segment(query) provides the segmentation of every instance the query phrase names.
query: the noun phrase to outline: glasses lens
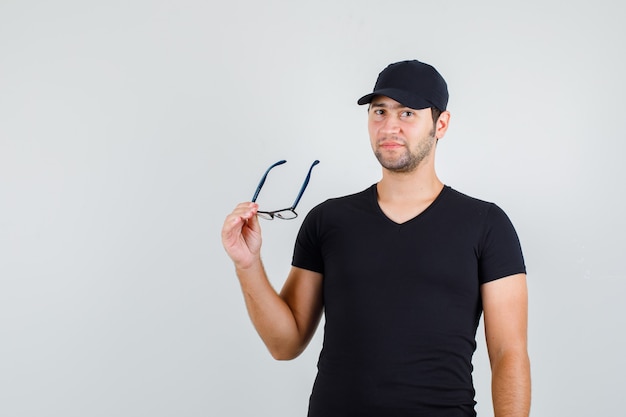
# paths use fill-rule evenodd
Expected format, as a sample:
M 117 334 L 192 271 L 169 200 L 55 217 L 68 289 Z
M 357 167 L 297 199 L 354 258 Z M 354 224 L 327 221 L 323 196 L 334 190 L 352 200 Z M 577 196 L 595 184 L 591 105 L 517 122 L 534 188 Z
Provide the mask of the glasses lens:
M 268 220 L 273 220 L 274 216 L 274 214 L 273 213 L 265 212 L 258 211 L 257 213 L 258 217 Z
M 297 217 L 297 213 L 295 211 L 291 210 L 283 210 L 281 211 L 275 212 L 274 215 L 279 218 L 284 220 L 288 220 L 293 219 Z

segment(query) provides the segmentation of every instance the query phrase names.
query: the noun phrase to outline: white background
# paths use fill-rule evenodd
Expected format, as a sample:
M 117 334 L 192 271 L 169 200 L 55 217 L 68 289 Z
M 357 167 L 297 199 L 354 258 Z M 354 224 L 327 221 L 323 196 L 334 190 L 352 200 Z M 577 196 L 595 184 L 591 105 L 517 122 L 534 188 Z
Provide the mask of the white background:
M 0 0 L 0 416 L 305 416 L 321 340 L 320 330 L 307 351 L 293 362 L 276 362 L 270 357 L 249 322 L 233 269 L 220 243 L 221 222 L 237 202 L 250 199 L 263 170 L 281 158 L 289 161 L 271 174 L 259 202 L 268 208 L 290 205 L 313 158 L 321 161 L 299 206 L 302 215 L 322 200 L 364 189 L 379 179 L 380 169 L 370 150 L 366 127 L 366 110 L 355 101 L 371 90 L 379 71 L 393 61 L 416 58 L 435 65 L 449 83 L 451 128 L 438 147 L 438 172 L 445 183 L 465 193 L 497 203 L 511 216 L 522 241 L 530 280 L 530 352 L 533 365 L 533 416 L 623 416 L 626 363 L 624 253 L 626 235 L 624 185 L 626 66 L 624 8 L 619 1 L 386 1 L 352 0 L 215 2 L 195 0 L 29 1 Z M 288 269 L 299 220 L 264 224 L 264 260 L 273 283 L 280 288 Z M 474 373 L 480 417 L 491 416 L 488 363 L 480 333 Z

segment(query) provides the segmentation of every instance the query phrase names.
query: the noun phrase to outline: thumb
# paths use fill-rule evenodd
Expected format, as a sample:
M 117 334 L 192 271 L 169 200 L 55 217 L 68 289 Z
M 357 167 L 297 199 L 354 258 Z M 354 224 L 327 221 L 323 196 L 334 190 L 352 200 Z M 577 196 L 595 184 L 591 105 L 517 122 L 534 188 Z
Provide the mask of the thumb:
M 251 230 L 252 231 L 256 233 L 260 233 L 261 232 L 261 228 L 258 216 L 257 214 L 258 206 L 254 207 L 254 210 L 251 215 L 247 220 L 247 225 Z

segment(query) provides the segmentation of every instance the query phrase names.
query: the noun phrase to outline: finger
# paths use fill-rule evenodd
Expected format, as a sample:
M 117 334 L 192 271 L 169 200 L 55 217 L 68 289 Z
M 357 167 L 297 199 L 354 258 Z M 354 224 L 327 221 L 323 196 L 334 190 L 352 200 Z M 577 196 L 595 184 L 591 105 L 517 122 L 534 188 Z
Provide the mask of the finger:
M 242 218 L 246 220 L 253 219 L 251 218 L 256 218 L 256 214 L 258 210 L 258 204 L 256 203 L 243 203 L 240 205 L 243 212 Z
M 260 224 L 259 219 L 257 215 L 258 205 L 254 210 L 254 214 L 247 220 L 247 224 L 249 228 L 256 232 L 260 232 Z
M 240 232 L 249 220 L 256 217 L 256 213 L 258 209 L 258 205 L 255 203 L 240 203 L 226 218 L 224 223 L 222 232 L 223 236 L 230 235 L 234 232 Z
M 227 216 L 227 219 L 234 219 L 239 218 L 243 220 L 247 220 L 255 215 L 258 209 L 258 205 L 255 203 L 241 203 L 236 206 L 232 213 Z

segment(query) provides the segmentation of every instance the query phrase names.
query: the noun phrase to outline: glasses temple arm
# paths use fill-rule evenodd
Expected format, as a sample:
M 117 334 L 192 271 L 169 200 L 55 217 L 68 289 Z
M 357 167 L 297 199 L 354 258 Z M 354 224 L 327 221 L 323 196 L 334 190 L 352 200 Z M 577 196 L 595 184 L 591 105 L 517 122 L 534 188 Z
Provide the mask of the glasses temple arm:
M 268 174 L 273 168 L 286 162 L 286 160 L 281 160 L 271 165 L 265 172 L 261 179 L 251 200 L 251 202 L 255 202 L 261 190 L 268 175 Z
M 307 175 L 295 200 L 290 210 L 294 210 L 299 202 L 309 182 L 311 175 L 312 170 L 314 166 L 318 164 L 320 162 L 319 160 L 315 160 L 310 167 L 310 168 Z

